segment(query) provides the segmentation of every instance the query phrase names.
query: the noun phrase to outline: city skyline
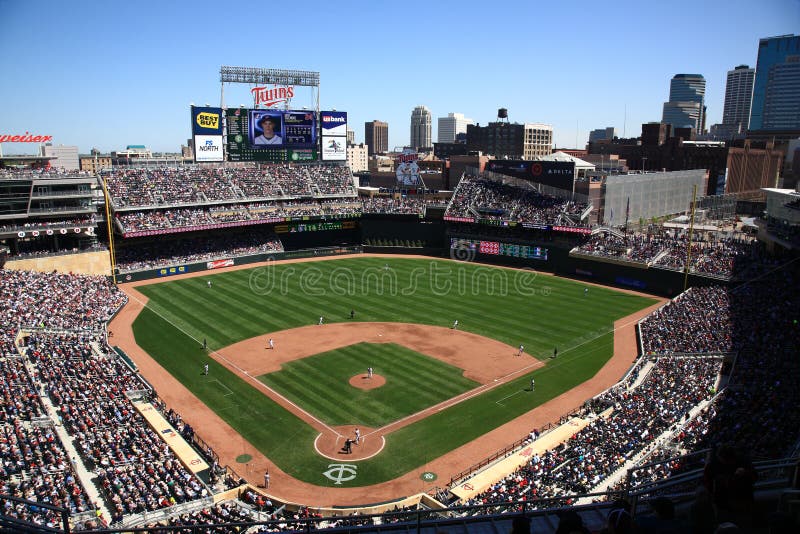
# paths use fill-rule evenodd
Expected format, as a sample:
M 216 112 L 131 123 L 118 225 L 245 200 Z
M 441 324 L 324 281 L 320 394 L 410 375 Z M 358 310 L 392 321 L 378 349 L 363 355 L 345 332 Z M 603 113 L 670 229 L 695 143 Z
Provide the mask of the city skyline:
M 273 20 L 266 41 L 253 22 L 217 23 L 217 5 L 209 2 L 113 5 L 91 0 L 77 6 L 48 0 L 34 4 L 13 0 L 0 0 L 0 12 L 7 24 L 0 36 L 7 79 L 0 89 L 3 108 L 0 135 L 51 135 L 53 144 L 77 145 L 82 154 L 97 146 L 103 153 L 142 143 L 157 152 L 175 152 L 189 139 L 189 104 L 220 104 L 219 66 L 228 65 L 313 70 L 321 73 L 320 108 L 347 111 L 349 127 L 356 132 L 356 142 L 364 142 L 362 124 L 376 119 L 389 123 L 389 149 L 409 144 L 409 110 L 424 104 L 435 118 L 459 111 L 482 125 L 495 120 L 498 107 L 508 108 L 510 122 L 552 124 L 556 148 L 582 148 L 594 128 L 615 127 L 618 136 L 637 137 L 643 123 L 660 120 L 670 78 L 681 72 L 701 73 L 706 79 L 707 126 L 722 122 L 726 74 L 738 64 L 756 65 L 759 39 L 796 32 L 796 21 L 800 19 L 800 0 L 768 0 L 757 5 L 743 1 L 706 3 L 702 12 L 708 22 L 699 37 L 696 25 L 685 25 L 682 7 L 696 9 L 695 3 L 679 2 L 668 9 L 624 1 L 605 8 L 576 1 L 564 6 L 533 6 L 521 1 L 490 5 L 444 2 L 431 5 L 414 1 L 400 9 L 379 5 L 346 6 L 316 3 L 263 16 Z M 225 105 L 252 105 L 248 86 L 225 86 Z M 34 153 L 39 146 L 31 143 L 2 143 L 3 154 Z M 454 35 L 427 31 L 429 20 L 444 20 L 462 31 Z M 395 16 L 405 12 L 425 12 L 425 23 L 399 23 Z M 365 26 L 382 37 L 373 47 L 360 46 Z M 313 106 L 313 97 L 299 90 L 291 107 Z M 252 4 L 232 3 L 225 13 L 249 13 Z M 659 27 L 671 31 L 668 43 L 654 37 Z M 499 30 L 486 22 L 491 19 L 502 23 Z M 431 138 L 439 138 L 435 120 Z M 333 33 L 340 44 L 330 48 Z

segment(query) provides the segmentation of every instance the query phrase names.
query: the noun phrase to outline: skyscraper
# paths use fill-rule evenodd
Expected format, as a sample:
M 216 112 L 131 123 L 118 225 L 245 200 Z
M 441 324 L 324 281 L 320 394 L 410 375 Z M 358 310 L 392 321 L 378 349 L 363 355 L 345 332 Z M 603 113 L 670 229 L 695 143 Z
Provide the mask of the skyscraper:
M 691 127 L 700 133 L 705 125 L 704 112 L 705 80 L 701 74 L 677 74 L 672 79 L 670 85 L 669 101 L 664 103 L 662 119 L 662 123 L 672 125 L 673 129 L 680 127 Z
M 371 156 L 375 154 L 380 154 L 388 151 L 388 123 L 376 120 L 365 123 L 365 142 L 368 146 L 368 154 Z
M 746 65 L 740 65 L 727 73 L 727 79 L 722 123 L 731 134 L 745 133 L 749 126 L 750 108 L 752 100 L 753 85 L 755 74 L 755 70 Z
M 750 104 L 753 99 L 753 81 L 757 72 L 746 65 L 740 65 L 734 69 L 728 71 L 728 80 L 725 86 L 725 105 L 722 112 L 722 124 L 736 128 L 735 133 L 745 133 L 750 123 Z
M 410 146 L 415 149 L 430 149 L 432 146 L 432 115 L 426 106 L 418 106 L 413 109 L 411 116 L 410 141 Z
M 754 85 L 749 130 L 769 130 L 800 129 L 800 37 L 794 34 L 760 39 Z
M 438 117 L 438 130 L 437 137 L 438 143 L 454 143 L 457 135 L 461 133 L 466 134 L 468 124 L 474 124 L 474 121 L 460 113 L 449 113 L 447 117 Z

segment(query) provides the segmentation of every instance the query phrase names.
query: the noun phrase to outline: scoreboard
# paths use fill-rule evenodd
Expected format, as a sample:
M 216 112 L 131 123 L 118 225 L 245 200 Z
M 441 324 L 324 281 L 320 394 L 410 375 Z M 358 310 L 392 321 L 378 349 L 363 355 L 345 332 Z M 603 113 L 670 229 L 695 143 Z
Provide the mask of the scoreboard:
M 306 222 L 278 225 L 274 227 L 275 234 L 290 233 L 294 233 L 333 230 L 351 230 L 357 228 L 356 221 L 318 221 L 316 222 Z
M 543 260 L 548 260 L 548 249 L 542 247 L 525 245 L 496 241 L 467 239 L 459 238 L 451 238 L 450 243 L 451 250 L 468 250 L 487 255 L 504 256 L 526 259 Z
M 317 133 L 317 124 L 315 112 L 306 110 L 298 111 L 264 110 L 254 110 L 242 108 L 226 109 L 226 131 L 227 137 L 226 148 L 229 161 L 253 161 L 276 162 L 313 161 L 318 160 Z M 264 129 L 266 118 L 275 136 L 268 139 L 264 137 L 266 133 Z

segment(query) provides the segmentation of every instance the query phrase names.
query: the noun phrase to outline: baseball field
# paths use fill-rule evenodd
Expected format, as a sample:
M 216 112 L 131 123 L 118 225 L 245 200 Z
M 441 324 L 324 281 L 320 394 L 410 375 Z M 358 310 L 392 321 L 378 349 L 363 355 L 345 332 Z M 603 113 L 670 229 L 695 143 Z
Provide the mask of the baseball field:
M 613 355 L 615 322 L 656 303 L 656 299 L 527 271 L 445 260 L 358 256 L 325 261 L 274 264 L 138 285 L 133 296 L 146 303 L 132 324 L 136 344 L 166 372 L 227 425 L 227 441 L 258 450 L 278 471 L 315 486 L 356 487 L 385 483 L 420 468 L 589 380 Z M 341 447 L 357 426 L 362 437 L 353 455 L 346 455 Z M 332 461 L 352 464 L 347 477 L 331 468 Z M 196 420 L 192 422 L 201 437 L 206 429 Z M 521 435 L 507 435 L 509 444 Z M 464 458 L 463 468 L 473 462 Z

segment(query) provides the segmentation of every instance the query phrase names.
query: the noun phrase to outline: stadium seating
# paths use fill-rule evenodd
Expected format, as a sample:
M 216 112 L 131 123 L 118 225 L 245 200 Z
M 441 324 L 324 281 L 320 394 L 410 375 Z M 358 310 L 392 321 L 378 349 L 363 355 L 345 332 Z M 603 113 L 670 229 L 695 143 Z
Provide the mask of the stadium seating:
M 259 200 L 270 198 L 344 196 L 354 196 L 355 192 L 352 175 L 347 167 L 316 164 L 264 164 L 258 167 L 186 167 L 151 169 L 130 169 L 116 170 L 104 173 L 112 203 L 118 208 L 190 205 L 236 201 Z
M 651 225 L 644 231 L 621 235 L 614 232 L 597 232 L 573 251 L 582 254 L 648 264 L 657 267 L 683 271 L 685 267 L 688 241 L 688 234 Z M 764 262 L 765 258 L 762 247 L 750 237 L 743 234 L 734 236 L 718 235 L 712 232 L 698 232 L 693 235 L 690 259 L 690 272 L 724 278 L 731 278 L 735 276 L 744 276 Z
M 577 495 L 593 492 L 607 476 L 624 467 L 625 463 L 703 400 L 708 398 L 721 368 L 721 359 L 685 358 L 659 358 L 644 381 L 639 385 L 630 389 L 623 387 L 614 388 L 594 400 L 599 412 L 611 406 L 613 412 L 605 417 L 591 411 L 583 416 L 594 420 L 561 446 L 531 458 L 530 462 L 477 496 L 464 503 L 469 505 L 560 497 L 564 497 L 563 504 L 571 504 Z
M 564 198 L 557 198 L 534 190 L 497 182 L 486 178 L 464 175 L 454 193 L 445 215 L 453 217 L 479 218 L 548 225 L 563 224 L 565 221 L 564 216 L 569 216 L 570 221 L 577 219 L 588 206 L 584 203 L 576 203 Z
M 116 253 L 116 264 L 119 272 L 125 272 L 212 260 L 283 251 L 283 245 L 276 236 L 245 233 L 246 234 L 231 234 L 171 240 L 167 242 L 158 241 L 117 248 Z

